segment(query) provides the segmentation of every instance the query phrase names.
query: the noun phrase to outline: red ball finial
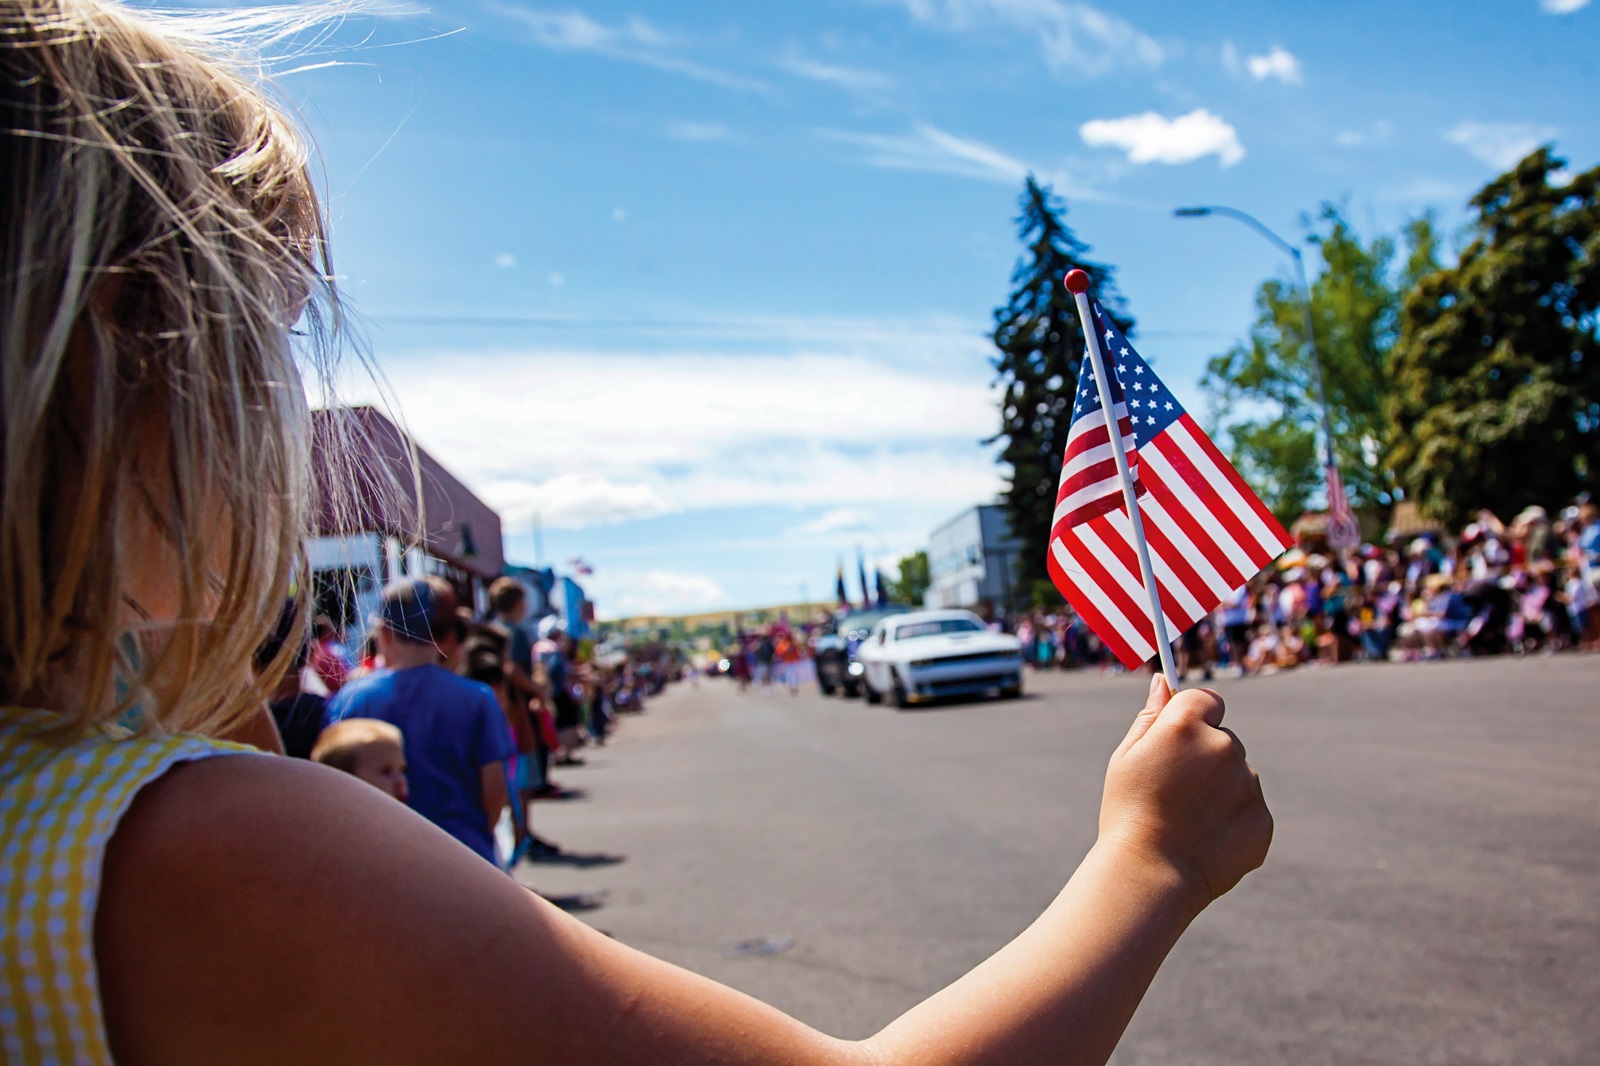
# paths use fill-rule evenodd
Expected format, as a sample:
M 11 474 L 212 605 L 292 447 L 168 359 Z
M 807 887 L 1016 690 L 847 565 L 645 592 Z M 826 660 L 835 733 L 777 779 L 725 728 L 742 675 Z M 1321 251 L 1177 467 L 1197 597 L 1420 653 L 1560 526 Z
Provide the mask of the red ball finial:
M 1088 275 L 1084 270 L 1075 268 L 1065 275 L 1064 284 L 1069 291 L 1075 294 L 1080 294 L 1088 291 L 1090 280 Z

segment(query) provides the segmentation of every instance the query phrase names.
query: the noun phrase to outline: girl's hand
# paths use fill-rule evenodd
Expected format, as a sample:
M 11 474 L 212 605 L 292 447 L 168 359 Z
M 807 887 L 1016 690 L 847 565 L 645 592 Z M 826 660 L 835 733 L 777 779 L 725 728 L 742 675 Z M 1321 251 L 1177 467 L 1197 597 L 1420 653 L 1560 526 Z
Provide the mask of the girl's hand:
M 1247 873 L 1264 863 L 1274 828 L 1256 773 L 1245 759 L 1244 748 L 1232 731 L 1221 728 L 1225 703 L 1211 690 L 1188 690 L 1172 695 L 1160 673 L 1153 678 L 1148 702 L 1109 761 L 1099 823 L 1101 844 L 1129 849 L 1136 858 L 1165 864 L 1177 872 L 1189 888 L 1195 914 L 1233 887 Z

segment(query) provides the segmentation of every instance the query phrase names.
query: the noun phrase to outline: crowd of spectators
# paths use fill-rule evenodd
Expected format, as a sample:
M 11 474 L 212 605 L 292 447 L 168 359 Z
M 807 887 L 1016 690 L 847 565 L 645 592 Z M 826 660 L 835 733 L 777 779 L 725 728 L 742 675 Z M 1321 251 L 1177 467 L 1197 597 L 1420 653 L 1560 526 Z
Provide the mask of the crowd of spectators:
M 1292 550 L 1184 634 L 1177 643 L 1179 674 L 1210 678 L 1218 668 L 1242 675 L 1353 661 L 1407 661 L 1463 656 L 1569 650 L 1600 650 L 1600 508 L 1586 500 L 1552 516 L 1542 507 L 1528 507 L 1507 524 L 1487 510 L 1452 536 L 1434 531 L 1340 553 Z M 1015 625 L 1027 663 L 1039 669 L 1111 666 L 1115 662 L 1089 628 L 1068 607 L 1028 612 Z
M 287 606 L 277 631 L 257 652 L 258 663 L 270 662 L 286 641 L 300 640 L 297 661 L 274 693 L 270 706 L 287 754 L 327 764 L 369 782 L 409 806 L 487 860 L 508 869 L 523 860 L 560 859 L 562 848 L 533 832 L 533 801 L 565 798 L 572 794 L 554 779 L 551 768 L 583 765 L 580 748 L 606 743 L 617 714 L 642 710 L 647 696 L 661 689 L 663 672 L 652 662 L 599 661 L 592 642 L 575 640 L 554 617 L 529 621 L 525 589 L 512 579 L 500 579 L 489 588 L 489 613 L 476 619 L 441 577 L 403 578 L 387 587 L 360 658 L 347 651 L 330 619 L 319 616 L 303 638 L 295 630 L 296 611 Z M 501 821 L 508 818 L 511 830 L 508 848 Z

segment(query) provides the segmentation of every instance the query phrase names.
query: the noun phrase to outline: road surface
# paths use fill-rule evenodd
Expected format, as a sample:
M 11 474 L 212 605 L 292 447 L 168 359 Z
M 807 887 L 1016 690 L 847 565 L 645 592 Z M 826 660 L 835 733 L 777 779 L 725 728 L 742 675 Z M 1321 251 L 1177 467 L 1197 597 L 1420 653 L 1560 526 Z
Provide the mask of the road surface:
M 1161 971 L 1113 1060 L 1121 1064 L 1585 1064 L 1600 1062 L 1600 655 L 1348 666 L 1218 683 L 1277 819 L 1269 863 L 1199 918 Z M 1004 944 L 1045 908 L 1092 841 L 1104 762 L 1142 700 L 1144 680 L 1088 674 L 1029 675 L 1029 696 L 1014 703 L 965 703 L 903 712 L 815 694 L 741 695 L 725 680 L 671 688 L 560 781 L 587 792 L 582 800 L 537 804 L 536 829 L 575 852 L 625 856 L 615 864 L 522 866 L 519 877 L 549 895 L 603 893 L 605 902 L 580 917 L 637 947 L 742 989 L 832 1034 L 864 1037 Z

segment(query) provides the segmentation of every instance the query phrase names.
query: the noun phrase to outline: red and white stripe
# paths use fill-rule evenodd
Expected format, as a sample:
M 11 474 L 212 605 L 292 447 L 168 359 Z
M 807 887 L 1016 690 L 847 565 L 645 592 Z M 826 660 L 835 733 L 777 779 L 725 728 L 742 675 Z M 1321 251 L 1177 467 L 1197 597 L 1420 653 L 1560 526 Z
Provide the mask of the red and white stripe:
M 1293 544 L 1293 540 L 1190 416 L 1185 414 L 1139 450 L 1141 495 L 1138 501 L 1169 636 L 1176 638 Z M 1133 537 L 1113 465 L 1110 478 L 1111 503 L 1097 510 L 1082 499 L 1067 507 L 1058 499 L 1047 564 L 1056 586 L 1125 666 L 1135 669 L 1158 652 Z
M 1052 529 L 1064 522 L 1075 524 L 1122 506 L 1121 488 L 1106 420 L 1099 407 L 1076 419 L 1070 428 L 1052 523 Z M 1114 407 L 1130 472 L 1138 492 L 1144 491 L 1140 481 L 1136 440 L 1125 401 L 1118 399 Z

